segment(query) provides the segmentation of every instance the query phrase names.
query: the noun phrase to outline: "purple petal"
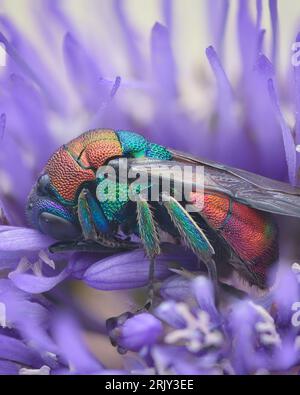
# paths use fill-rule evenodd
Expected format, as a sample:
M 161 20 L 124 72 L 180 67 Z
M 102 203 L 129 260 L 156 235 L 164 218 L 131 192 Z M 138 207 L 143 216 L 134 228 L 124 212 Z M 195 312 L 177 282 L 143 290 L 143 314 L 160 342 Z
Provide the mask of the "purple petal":
M 173 7 L 172 0 L 162 0 L 162 11 L 166 25 L 168 29 L 171 33 L 172 30 L 173 24 Z
M 155 309 L 155 313 L 158 317 L 169 325 L 175 328 L 183 328 L 187 325 L 184 319 L 178 312 L 176 306 L 177 305 L 175 301 L 171 300 L 163 302 Z
M 54 337 L 58 346 L 61 357 L 66 361 L 70 368 L 71 372 L 85 374 L 100 371 L 103 369 L 101 364 L 88 350 L 83 341 L 78 324 L 67 312 L 63 312 L 55 317 L 53 324 L 53 329 Z
M 271 292 L 273 296 L 273 303 L 275 307 L 276 313 L 276 323 L 280 326 L 287 327 L 290 325 L 291 319 L 293 312 L 292 307 L 294 303 L 299 301 L 300 299 L 299 285 L 296 276 L 289 267 L 283 266 L 277 274 L 277 279 L 276 283 Z
M 105 258 L 105 254 L 102 258 L 102 254 L 94 253 L 78 252 L 73 254 L 69 262 L 69 267 L 73 277 L 77 279 L 81 280 L 86 270 L 93 264 L 101 259 Z
M 30 301 L 30 295 L 16 288 L 10 280 L 2 279 L 0 281 L 0 302 L 5 305 L 5 311 L 6 321 L 20 332 L 25 339 L 44 351 L 57 352 L 57 348 L 49 336 L 48 332 L 49 316 L 48 317 L 49 311 L 43 306 L 36 302 Z
M 25 256 L 29 259 L 32 257 L 33 259 L 36 254 L 32 254 L 28 253 L 25 251 L 0 251 L 0 270 L 5 269 L 15 269 L 18 265 L 21 259 Z
M 0 40 L 5 44 L 6 50 L 9 56 L 7 68 L 8 72 L 22 74 L 27 81 L 32 83 L 38 87 L 44 99 L 40 103 L 46 98 L 47 105 L 57 111 L 64 108 L 65 104 L 63 91 L 58 92 L 55 86 L 57 84 L 56 75 L 51 72 L 48 66 L 39 55 L 37 51 L 34 49 L 29 40 L 23 38 L 24 35 L 20 33 L 12 22 L 6 17 L 6 16 L 0 15 L 1 30 L 2 29 L 2 25 L 10 38 L 9 40 L 2 34 L 0 34 Z M 51 138 L 50 134 L 43 134 L 46 139 Z M 44 78 L 46 74 L 49 78 Z M 28 119 L 23 118 L 24 122 Z
M 104 290 L 112 290 L 136 288 L 145 286 L 149 280 L 149 259 L 145 255 L 144 250 L 136 250 L 137 251 L 112 256 L 95 263 L 87 269 L 83 276 L 83 281 L 93 288 Z M 161 255 L 156 259 L 155 270 L 155 278 L 159 280 L 164 279 L 171 274 L 167 265 L 171 258 L 167 255 Z
M 45 119 L 46 111 L 46 107 L 44 103 L 41 99 L 41 95 L 34 85 L 28 82 L 25 78 L 18 74 L 15 73 L 10 76 L 9 85 L 12 101 L 13 99 L 14 110 L 22 120 L 22 125 L 17 127 L 13 132 L 18 136 L 20 149 L 21 152 L 25 150 L 33 155 L 34 165 L 40 170 L 45 164 L 46 160 L 51 154 L 56 147 L 54 140 L 50 133 Z M 11 116 L 10 111 L 7 116 Z M 24 161 L 24 165 L 26 166 L 26 161 Z M 40 133 L 42 129 L 44 133 Z M 29 144 L 28 138 L 31 140 Z
M 198 276 L 192 283 L 192 288 L 194 292 L 195 296 L 200 308 L 208 313 L 212 319 L 219 321 L 219 314 L 216 308 L 215 301 L 214 293 L 214 289 L 212 284 L 210 280 L 203 276 Z
M 168 31 L 166 27 L 156 22 L 152 30 L 151 43 L 151 48 L 152 62 L 153 72 L 157 82 L 158 88 L 161 93 L 164 97 L 172 97 L 176 95 L 177 90 L 176 85 L 175 68 L 175 64 L 171 47 L 169 35 Z
M 294 82 L 295 84 L 293 93 L 294 95 L 295 117 L 296 119 L 295 132 L 295 144 L 299 145 L 300 143 L 300 68 L 299 66 L 295 66 L 293 67 L 294 77 Z M 299 168 L 300 166 L 300 156 L 298 153 L 297 158 L 297 168 Z M 295 43 L 296 42 L 300 43 L 300 32 L 299 32 L 296 37 Z
M 256 52 L 256 37 L 257 32 L 256 27 L 253 22 L 249 10 L 249 1 L 239 1 L 238 20 L 238 32 L 239 46 L 243 68 L 243 73 L 245 78 L 246 78 L 254 63 L 255 56 Z
M 44 83 L 24 60 L 20 55 L 19 53 L 4 35 L 0 31 L 0 42 L 4 44 L 7 53 L 24 74 L 37 84 L 48 96 L 47 90 L 44 85 Z M 2 17 L 2 19 L 2 24 L 4 21 Z M 12 25 L 9 26 L 12 27 Z
M 278 17 L 277 0 L 269 0 L 269 6 L 271 19 L 272 31 L 272 62 L 276 67 L 276 58 L 278 46 Z
M 46 6 L 46 11 L 50 10 L 50 14 L 52 14 L 57 22 L 61 24 L 62 27 L 68 31 L 72 31 L 77 28 L 72 24 L 72 23 L 68 15 L 64 10 L 62 6 L 62 3 L 58 0 L 45 0 Z
M 273 106 L 274 111 L 277 117 L 281 127 L 284 146 L 287 164 L 288 166 L 289 179 L 293 186 L 297 183 L 296 177 L 296 150 L 294 140 L 291 131 L 286 122 L 280 109 L 280 108 L 276 92 L 274 86 L 273 80 L 269 78 L 268 83 L 268 87 L 270 96 Z
M 176 301 L 183 301 L 187 299 L 191 296 L 190 281 L 182 276 L 175 275 L 168 278 L 163 282 L 160 291 L 161 296 L 165 299 L 172 299 Z
M 16 363 L 8 361 L 1 361 L 0 359 L 0 375 L 16 375 L 18 374 L 21 366 Z
M 114 7 L 116 15 L 119 24 L 122 30 L 123 35 L 125 42 L 126 48 L 128 52 L 128 58 L 130 62 L 133 73 L 137 76 L 141 76 L 145 67 L 144 60 L 137 44 L 137 33 L 133 29 L 133 27 L 128 20 L 124 8 L 124 3 L 120 0 L 114 0 Z
M 2 229 L 0 241 L 0 251 L 37 251 L 45 248 L 54 243 L 52 239 L 42 234 L 38 231 L 33 229 L 25 228 L 20 228 L 6 227 L 7 230 L 5 231 L 3 226 Z
M 6 303 L 8 320 L 11 321 L 21 334 L 23 338 L 30 342 L 37 348 L 45 352 L 51 352 L 57 355 L 58 351 L 57 346 L 55 345 L 48 332 L 49 318 L 49 311 L 37 303 L 26 301 L 25 302 L 12 305 Z
M 137 351 L 141 349 L 146 346 L 151 346 L 156 343 L 163 333 L 163 326 L 161 322 L 156 318 L 152 315 L 147 313 L 142 313 L 130 318 L 119 328 L 120 332 L 120 336 L 118 340 L 118 345 L 119 345 L 126 350 Z
M 21 341 L 17 339 L 6 336 L 0 335 L 0 359 L 4 359 L 16 362 L 33 367 L 39 367 L 43 364 L 43 360 L 36 351 L 32 350 Z
M 65 63 L 70 76 L 74 84 L 74 87 L 77 91 L 79 97 L 87 108 L 96 111 L 99 105 L 99 99 L 101 95 L 100 83 L 102 75 L 100 70 L 94 59 L 90 57 L 88 52 L 83 47 L 70 33 L 67 33 L 64 39 L 63 48 Z
M 217 52 L 222 55 L 226 24 L 228 15 L 229 7 L 230 4 L 228 0 L 218 0 L 214 2 L 208 0 L 207 3 L 209 20 L 212 22 L 208 24 L 214 41 L 213 43 L 217 49 Z
M 4 113 L 3 112 L 0 116 L 0 142 L 3 139 L 5 130 L 6 122 L 6 114 Z
M 247 109 L 246 113 L 245 128 L 250 130 L 253 135 L 253 140 L 256 148 L 251 154 L 253 166 L 252 170 L 272 178 L 287 180 L 287 165 L 285 159 L 284 148 L 282 142 L 282 134 L 274 113 L 268 90 L 268 79 L 274 78 L 274 67 L 265 55 L 260 54 L 255 58 L 254 66 L 245 77 L 245 91 L 247 92 L 244 105 Z M 269 144 L 272 139 L 272 151 Z
M 261 27 L 262 13 L 262 0 L 256 0 L 256 10 L 257 14 L 256 23 L 256 29 L 259 31 Z
M 292 368 L 299 363 L 299 350 L 295 347 L 294 338 L 288 338 L 283 340 L 284 341 L 281 347 L 277 348 L 274 352 L 272 358 L 272 368 L 274 371 L 281 372 L 288 371 Z
M 255 66 L 261 75 L 262 76 L 267 80 L 274 77 L 275 73 L 273 65 L 270 61 L 265 55 L 261 54 L 262 55 L 259 55 L 256 63 Z
M 225 129 L 229 131 L 234 131 L 234 126 L 236 123 L 233 113 L 233 95 L 231 86 L 222 66 L 220 61 L 213 47 L 211 46 L 206 49 L 206 54 L 217 81 L 218 87 L 219 108 L 218 111 L 220 118 L 220 126 Z
M 162 375 L 165 374 L 169 374 L 170 371 L 180 375 L 204 375 L 211 374 L 214 372 L 213 367 L 215 367 L 217 362 L 217 356 L 213 354 L 210 354 L 205 357 L 200 357 L 191 355 L 184 347 L 175 346 L 155 345 L 152 349 L 152 356 L 158 369 L 158 373 Z
M 235 345 L 232 351 L 232 361 L 233 367 L 238 374 L 247 374 L 256 372 L 259 369 L 265 366 L 265 361 L 264 354 L 257 349 L 255 349 L 256 339 L 255 325 L 258 318 L 257 313 L 248 301 L 240 302 L 234 305 L 228 317 L 228 324 L 231 331 L 231 335 L 234 340 Z
M 5 198 L 0 195 L 0 226 L 2 225 L 7 226 L 5 225 L 10 225 L 14 224 L 14 215 L 12 215 L 11 210 L 10 210 L 6 201 Z M 1 138 L 0 136 L 0 140 L 1 142 Z
M 70 274 L 69 268 L 63 270 L 55 276 L 49 277 L 42 276 L 38 276 L 31 274 L 25 273 L 21 273 L 17 271 L 12 272 L 8 275 L 9 279 L 13 282 L 15 286 L 22 290 L 33 294 L 37 294 L 49 291 L 61 282 L 67 278 Z

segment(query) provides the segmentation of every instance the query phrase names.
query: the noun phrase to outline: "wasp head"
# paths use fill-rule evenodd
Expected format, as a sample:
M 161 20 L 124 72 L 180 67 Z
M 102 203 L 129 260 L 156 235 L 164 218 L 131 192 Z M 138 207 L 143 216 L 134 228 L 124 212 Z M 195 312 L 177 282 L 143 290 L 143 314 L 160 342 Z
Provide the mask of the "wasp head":
M 29 224 L 43 233 L 48 235 L 58 240 L 76 240 L 80 235 L 80 227 L 79 227 L 75 216 L 71 208 L 60 202 L 51 192 L 49 175 L 45 174 L 42 174 L 32 189 L 27 201 L 26 214 Z

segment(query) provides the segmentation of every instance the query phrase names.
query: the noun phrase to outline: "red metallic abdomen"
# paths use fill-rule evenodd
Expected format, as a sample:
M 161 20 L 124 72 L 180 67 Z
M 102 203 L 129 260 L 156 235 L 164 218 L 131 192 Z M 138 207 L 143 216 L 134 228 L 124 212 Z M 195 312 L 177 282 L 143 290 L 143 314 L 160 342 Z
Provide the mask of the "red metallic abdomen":
M 266 279 L 266 272 L 268 267 L 276 260 L 278 255 L 277 228 L 269 215 L 237 202 L 225 195 L 206 193 L 204 195 L 204 205 L 200 215 L 205 219 L 209 226 L 218 231 L 219 233 L 241 259 L 241 260 L 250 264 L 252 270 L 260 279 L 264 283 Z M 192 197 L 195 205 L 199 204 L 201 196 L 193 192 Z

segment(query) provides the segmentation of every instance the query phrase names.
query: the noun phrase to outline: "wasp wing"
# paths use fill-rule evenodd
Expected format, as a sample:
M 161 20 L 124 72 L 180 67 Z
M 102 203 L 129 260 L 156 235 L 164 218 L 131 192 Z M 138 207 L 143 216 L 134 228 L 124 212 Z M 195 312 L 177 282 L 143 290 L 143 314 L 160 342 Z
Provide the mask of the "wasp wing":
M 200 166 L 204 167 L 204 190 L 221 193 L 225 194 L 242 203 L 256 209 L 277 214 L 300 218 L 300 189 L 285 183 L 270 179 L 244 170 L 238 169 L 195 157 L 170 149 L 173 156 L 172 160 L 168 161 L 145 158 L 130 158 L 127 162 L 128 167 L 134 174 L 147 175 L 151 175 L 151 179 L 162 179 L 169 176 L 171 172 L 174 181 L 181 182 L 185 185 L 191 183 L 190 179 L 186 180 L 182 177 L 184 166 L 191 166 L 195 169 L 192 173 L 196 174 L 195 167 Z M 182 172 L 173 172 L 174 166 L 181 168 Z M 110 161 L 110 165 L 117 166 L 118 160 Z M 192 187 L 197 188 L 196 183 Z M 177 175 L 182 178 L 176 179 Z
M 228 166 L 215 162 L 204 159 L 200 159 L 196 157 L 177 151 L 170 149 L 175 162 L 188 164 L 205 165 L 205 188 L 215 190 L 213 183 L 217 184 L 221 189 L 220 191 L 232 197 L 238 201 L 254 208 L 272 213 L 296 217 L 300 217 L 300 188 L 294 187 L 289 184 L 275 180 L 243 170 Z
M 277 191 L 294 195 L 300 195 L 300 188 L 293 187 L 289 184 L 275 180 L 244 170 L 232 167 L 212 161 L 206 159 L 198 158 L 194 156 L 186 154 L 175 150 L 167 149 L 172 153 L 174 160 L 181 163 L 190 164 L 203 165 L 212 168 L 227 172 L 252 184 L 256 186 L 261 189 Z

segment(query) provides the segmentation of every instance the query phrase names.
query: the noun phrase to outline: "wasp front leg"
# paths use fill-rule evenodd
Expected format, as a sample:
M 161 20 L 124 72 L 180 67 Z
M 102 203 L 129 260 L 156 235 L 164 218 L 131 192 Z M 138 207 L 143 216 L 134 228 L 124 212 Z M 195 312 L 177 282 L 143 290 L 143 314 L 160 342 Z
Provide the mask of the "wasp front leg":
M 78 200 L 78 216 L 84 238 L 84 240 L 100 245 L 106 249 L 111 249 L 115 252 L 125 250 L 137 248 L 139 244 L 119 238 L 112 233 L 110 224 L 103 213 L 101 208 L 96 200 L 88 189 L 83 189 L 80 194 Z
M 110 224 L 103 213 L 99 204 L 88 189 L 83 189 L 79 195 L 78 202 L 77 212 L 83 238 L 79 240 L 55 243 L 50 249 L 51 252 L 58 252 L 70 250 L 96 252 L 113 253 L 138 248 L 138 244 L 118 238 L 112 233 Z
M 82 231 L 83 236 L 85 240 L 91 240 L 96 242 L 98 239 L 97 230 L 102 233 L 107 233 L 109 225 L 102 212 L 100 208 L 88 189 L 83 189 L 80 194 L 78 198 L 78 216 Z

